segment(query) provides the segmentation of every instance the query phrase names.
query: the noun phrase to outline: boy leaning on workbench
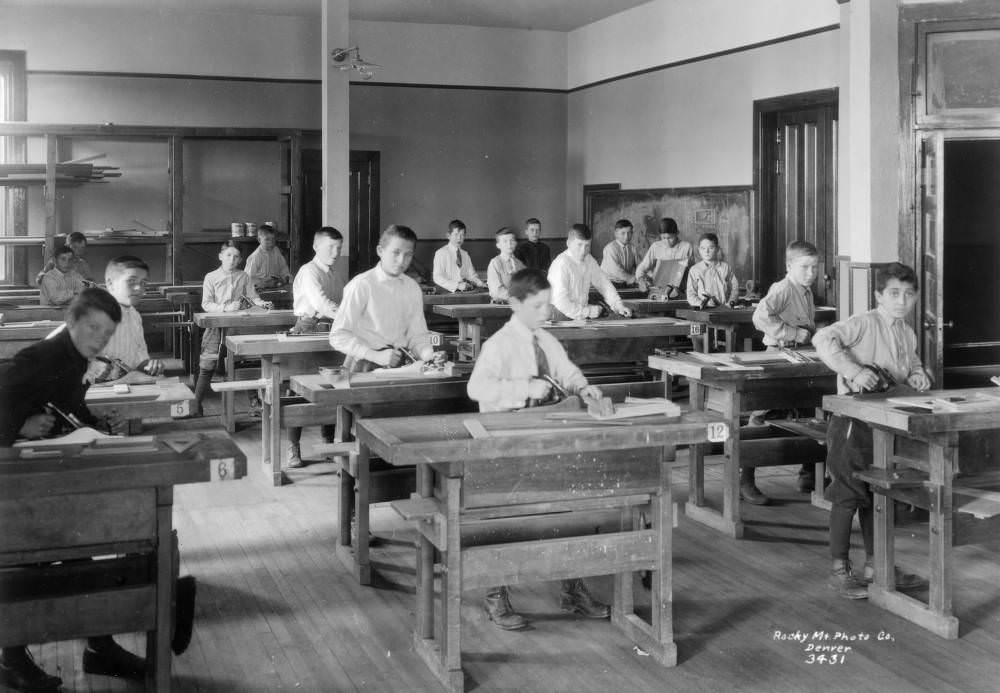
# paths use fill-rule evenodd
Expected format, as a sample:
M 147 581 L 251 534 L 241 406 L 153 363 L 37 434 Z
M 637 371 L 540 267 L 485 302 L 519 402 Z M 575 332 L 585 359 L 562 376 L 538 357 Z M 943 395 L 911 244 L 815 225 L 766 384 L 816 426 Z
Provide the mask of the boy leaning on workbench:
M 752 317 L 754 326 L 763 333 L 763 341 L 768 351 L 808 344 L 815 330 L 815 307 L 812 287 L 818 274 L 819 256 L 817 248 L 811 243 L 795 239 L 786 247 L 786 277 L 771 285 L 766 295 L 757 306 Z M 741 469 L 741 497 L 752 504 L 767 504 L 768 498 L 756 487 L 754 468 Z M 815 486 L 815 470 L 813 465 L 807 463 L 802 465 L 798 475 L 798 489 L 803 492 L 811 492 Z M 769 411 L 754 411 L 750 418 L 750 425 L 765 425 L 765 416 Z
M 918 281 L 913 269 L 899 263 L 892 263 L 876 271 L 876 308 L 821 329 L 813 336 L 813 344 L 824 363 L 837 373 L 838 393 L 859 393 L 883 391 L 898 384 L 920 391 L 930 389 L 931 381 L 916 352 L 917 339 L 913 329 L 904 322 L 917 300 Z M 874 512 L 872 492 L 867 483 L 854 478 L 853 472 L 870 468 L 873 458 L 873 441 L 871 428 L 866 424 L 847 417 L 832 416 L 827 435 L 827 469 L 833 481 L 823 495 L 832 504 L 830 516 L 830 547 L 833 563 L 828 585 L 842 596 L 851 599 L 867 599 L 867 587 L 874 579 Z M 859 516 L 866 558 L 861 574 L 854 573 L 849 559 L 850 537 L 855 511 Z M 907 574 L 895 568 L 896 589 L 913 589 L 925 584 L 918 576 Z
M 484 343 L 468 384 L 468 397 L 478 402 L 481 412 L 516 410 L 544 402 L 552 391 L 551 379 L 568 392 L 599 400 L 602 394 L 598 388 L 589 384 L 579 368 L 570 361 L 562 345 L 552 336 L 540 327 L 549 318 L 551 289 L 544 272 L 536 269 L 523 269 L 513 274 L 509 287 L 509 302 L 513 315 L 501 329 Z M 582 579 L 562 580 L 560 605 L 563 610 L 598 619 L 608 618 L 610 607 L 593 599 Z M 497 586 L 486 594 L 484 608 L 489 618 L 501 629 L 516 630 L 527 627 L 527 619 L 515 612 L 510 603 L 506 586 Z

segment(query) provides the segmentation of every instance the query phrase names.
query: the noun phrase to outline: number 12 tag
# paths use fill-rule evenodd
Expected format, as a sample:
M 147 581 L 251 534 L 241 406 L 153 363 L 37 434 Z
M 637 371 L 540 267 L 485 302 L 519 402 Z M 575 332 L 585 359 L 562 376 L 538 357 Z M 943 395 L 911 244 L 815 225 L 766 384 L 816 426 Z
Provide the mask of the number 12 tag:
M 709 442 L 725 442 L 730 436 L 729 427 L 727 423 L 723 422 L 714 422 L 708 424 L 706 427 L 706 431 Z

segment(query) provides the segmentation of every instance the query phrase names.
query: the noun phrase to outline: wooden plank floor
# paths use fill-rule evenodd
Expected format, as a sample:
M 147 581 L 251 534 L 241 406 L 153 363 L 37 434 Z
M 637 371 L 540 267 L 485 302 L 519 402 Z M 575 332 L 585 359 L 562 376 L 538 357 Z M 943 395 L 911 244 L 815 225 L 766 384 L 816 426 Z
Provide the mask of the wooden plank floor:
M 956 549 L 954 608 L 962 623 L 960 640 L 948 642 L 864 602 L 840 599 L 825 586 L 828 564 L 826 515 L 794 490 L 796 467 L 759 470 L 759 486 L 777 500 L 773 506 L 748 508 L 748 539 L 733 541 L 682 517 L 675 533 L 675 631 L 680 665 L 666 670 L 640 653 L 608 623 L 581 620 L 558 611 L 558 582 L 512 587 L 512 603 L 533 622 L 529 629 L 515 634 L 492 627 L 479 607 L 481 594 L 467 593 L 463 602 L 464 658 L 469 691 L 770 691 L 997 691 L 1000 669 L 1000 544 Z M 240 482 L 177 487 L 175 523 L 181 542 L 182 572 L 196 575 L 199 582 L 195 634 L 190 649 L 174 663 L 175 690 L 186 692 L 259 691 L 441 691 L 410 645 L 414 597 L 405 589 L 360 587 L 334 553 L 338 480 L 332 464 L 319 463 L 292 472 L 293 484 L 273 489 L 259 467 L 259 429 L 247 421 L 236 436 L 251 460 L 249 477 Z M 67 691 L 141 691 L 141 686 L 83 674 L 79 667 L 82 641 L 31 646 L 41 666 L 64 677 Z M 412 581 L 412 532 L 382 505 L 373 511 L 373 530 L 390 540 L 374 550 L 374 558 L 400 566 L 388 576 L 404 586 Z M 777 632 L 829 633 L 826 643 L 850 645 L 843 664 L 806 664 L 806 644 L 774 639 Z M 903 567 L 920 568 L 922 561 L 914 536 L 903 535 L 898 556 Z M 675 500 L 687 497 L 685 457 L 682 452 L 675 471 Z M 611 578 L 595 578 L 589 582 L 597 596 L 610 597 Z M 124 646 L 141 653 L 144 637 L 132 634 L 118 637 Z M 305 453 L 319 436 L 308 428 L 303 439 Z M 838 634 L 866 636 L 862 641 L 834 641 Z M 854 559 L 864 560 L 856 531 Z M 717 481 L 719 466 L 712 465 L 706 474 Z M 637 596 L 648 601 L 648 593 L 637 586 Z M 189 425 L 214 424 L 212 417 Z

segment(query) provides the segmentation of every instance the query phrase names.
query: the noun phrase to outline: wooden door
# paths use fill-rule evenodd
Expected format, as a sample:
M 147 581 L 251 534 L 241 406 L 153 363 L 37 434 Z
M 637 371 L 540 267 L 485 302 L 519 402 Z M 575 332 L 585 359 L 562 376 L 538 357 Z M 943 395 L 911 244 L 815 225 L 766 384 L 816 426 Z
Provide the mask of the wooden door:
M 773 200 L 764 203 L 770 208 L 769 223 L 767 217 L 761 232 L 760 278 L 763 290 L 785 275 L 785 249 L 788 243 L 797 239 L 813 243 L 818 248 L 820 263 L 815 290 L 816 305 L 830 305 L 836 302 L 836 230 L 835 226 L 836 196 L 836 105 L 824 105 L 819 107 L 780 111 L 775 114 L 772 130 L 774 163 Z
M 944 294 L 941 279 L 943 272 L 944 248 L 944 136 L 941 132 L 922 133 L 920 144 L 920 168 L 921 284 L 920 288 L 922 321 L 921 340 L 921 356 L 924 366 L 932 373 L 935 383 L 942 384 L 943 376 L 944 319 L 943 314 Z
M 350 276 L 370 268 L 377 262 L 376 248 L 379 232 L 379 151 L 350 151 L 349 226 L 346 230 L 350 239 L 350 246 L 347 250 Z M 312 257 L 312 245 L 313 233 L 324 224 L 322 217 L 322 151 L 315 149 L 303 149 L 301 159 L 303 190 L 300 256 L 305 263 Z

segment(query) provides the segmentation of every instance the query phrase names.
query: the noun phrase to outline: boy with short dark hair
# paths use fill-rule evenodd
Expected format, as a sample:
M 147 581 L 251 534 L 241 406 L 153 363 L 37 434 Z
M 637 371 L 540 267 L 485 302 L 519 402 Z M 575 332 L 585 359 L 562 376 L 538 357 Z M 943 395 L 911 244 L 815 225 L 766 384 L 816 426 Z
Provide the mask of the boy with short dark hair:
M 622 287 L 632 286 L 636 284 L 635 274 L 638 260 L 636 250 L 632 240 L 634 232 L 632 223 L 626 219 L 620 219 L 615 222 L 614 233 L 615 238 L 604 247 L 602 257 L 601 268 L 615 286 Z
M 668 298 L 680 297 L 683 291 L 685 275 L 688 269 L 695 261 L 694 249 L 690 243 L 680 239 L 678 226 L 674 218 L 664 217 L 661 221 L 659 240 L 652 244 L 635 270 L 636 280 L 640 289 L 646 290 L 652 287 L 663 290 Z
M 449 224 L 449 241 L 447 245 L 437 250 L 433 260 L 433 280 L 436 285 L 448 292 L 470 291 L 473 287 L 484 288 L 486 285 L 477 275 L 469 253 L 462 248 L 466 233 L 466 225 L 460 219 L 454 219 Z
M 0 364 L 0 447 L 11 447 L 18 437 L 33 439 L 61 435 L 60 422 L 46 409 L 49 404 L 89 425 L 99 425 L 99 421 L 89 410 L 85 402 L 88 385 L 84 378 L 89 361 L 99 354 L 115 331 L 121 319 L 121 309 L 118 302 L 104 289 L 88 288 L 73 298 L 67 312 L 66 328 L 51 338 L 40 341 L 20 351 L 12 358 Z M 120 647 L 109 635 L 89 637 L 83 656 L 84 672 L 142 679 L 145 671 L 145 661 Z M 49 675 L 36 664 L 24 645 L 4 646 L 0 658 L 0 683 L 15 690 L 28 691 L 54 690 L 63 681 L 57 676 Z M 118 426 L 120 419 L 100 421 L 105 426 Z
M 276 244 L 276 231 L 270 224 L 263 224 L 258 231 L 258 248 L 253 251 L 247 259 L 245 265 L 245 270 L 257 290 L 279 287 L 286 285 L 291 279 L 288 265 L 281 251 Z
M 490 261 L 487 271 L 487 283 L 492 301 L 505 302 L 509 297 L 508 288 L 512 275 L 519 270 L 525 268 L 524 264 L 514 256 L 516 244 L 516 237 L 513 230 L 509 227 L 503 227 L 496 232 L 496 245 L 500 253 Z
M 506 411 L 523 408 L 546 398 L 552 387 L 543 377 L 551 377 L 569 392 L 598 400 L 602 395 L 598 388 L 589 384 L 578 367 L 571 362 L 561 344 L 541 327 L 548 318 L 551 288 L 544 274 L 538 269 L 525 269 L 514 273 L 508 293 L 513 317 L 484 343 L 468 384 L 469 397 L 478 402 L 481 412 Z M 562 580 L 561 593 L 561 609 L 592 618 L 607 618 L 610 611 L 608 606 L 594 600 L 580 578 Z M 489 618 L 499 627 L 506 630 L 517 630 L 527 626 L 527 620 L 512 609 L 505 585 L 490 590 L 485 599 L 484 608 Z
M 739 292 L 738 281 L 731 267 L 725 262 L 718 259 L 719 243 L 717 235 L 713 233 L 704 233 L 699 237 L 698 250 L 701 261 L 692 266 L 689 272 L 686 290 L 687 301 L 692 307 L 709 308 L 730 305 L 738 298 Z
M 912 268 L 895 262 L 876 271 L 875 309 L 835 323 L 816 332 L 812 340 L 819 356 L 838 376 L 838 393 L 868 392 L 899 383 L 919 391 L 929 390 L 931 381 L 917 354 L 917 338 L 913 330 L 905 321 L 917 301 L 918 281 Z M 825 498 L 832 503 L 830 518 L 830 548 L 833 565 L 828 585 L 847 599 L 867 598 L 867 585 L 874 580 L 873 494 L 867 484 L 854 478 L 853 472 L 870 468 L 873 457 L 871 426 L 849 418 L 835 416 L 830 419 L 827 436 L 827 469 L 833 481 L 825 492 Z M 851 529 L 855 512 L 859 515 L 866 557 L 864 569 L 860 575 L 853 572 L 849 556 Z M 923 582 L 916 576 L 903 573 L 896 568 L 896 589 L 908 589 L 921 586 Z
M 86 236 L 81 232 L 77 231 L 69 234 L 65 243 L 73 252 L 73 256 L 70 262 L 70 266 L 74 270 L 83 278 L 85 285 L 93 285 L 93 278 L 91 270 L 88 263 L 84 257 L 87 249 L 87 241 Z M 42 276 L 51 270 L 56 266 L 54 258 L 48 261 L 39 272 L 36 278 L 36 284 L 40 284 Z
M 540 269 L 544 271 L 548 270 L 551 263 L 551 250 L 547 244 L 540 240 L 541 234 L 541 223 L 537 218 L 531 217 L 524 222 L 524 232 L 525 238 L 520 242 L 515 250 L 515 256 L 528 268 Z
M 548 280 L 551 285 L 552 304 L 556 310 L 553 318 L 576 320 L 600 317 L 602 306 L 589 304 L 589 294 L 591 286 L 598 290 L 611 310 L 626 317 L 631 317 L 632 313 L 623 303 L 617 291 L 590 253 L 592 234 L 586 225 L 580 223 L 571 225 L 567 235 L 567 249 L 554 259 L 548 271 Z
M 73 251 L 68 245 L 56 249 L 54 257 L 54 267 L 43 275 L 39 283 L 40 297 L 40 305 L 59 306 L 68 305 L 76 295 L 84 289 L 84 278 L 72 268 Z
M 144 295 L 148 276 L 148 265 L 138 257 L 127 255 L 114 258 L 105 269 L 105 287 L 118 303 L 122 313 L 122 318 L 110 340 L 93 362 L 88 374 L 94 382 L 106 382 L 119 379 L 133 371 L 140 371 L 150 376 L 162 375 L 164 366 L 162 360 L 150 358 L 143 330 L 142 319 L 135 305 Z

